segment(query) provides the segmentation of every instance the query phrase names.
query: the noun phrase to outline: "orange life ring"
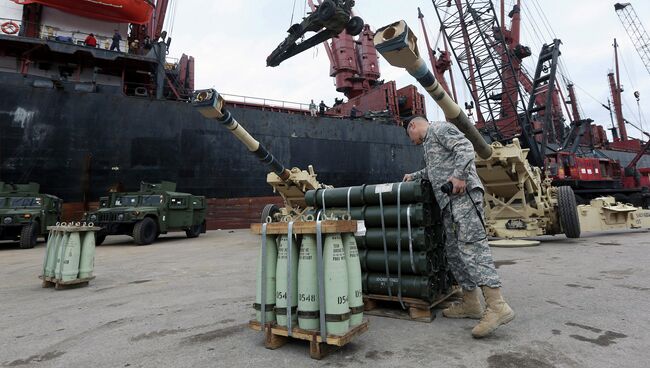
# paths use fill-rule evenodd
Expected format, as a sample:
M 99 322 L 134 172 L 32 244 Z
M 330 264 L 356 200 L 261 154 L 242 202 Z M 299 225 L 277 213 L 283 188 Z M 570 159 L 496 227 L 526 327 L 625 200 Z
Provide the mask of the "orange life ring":
M 15 34 L 19 31 L 20 27 L 18 24 L 12 21 L 8 21 L 0 25 L 0 29 L 1 29 L 3 33 L 10 34 Z

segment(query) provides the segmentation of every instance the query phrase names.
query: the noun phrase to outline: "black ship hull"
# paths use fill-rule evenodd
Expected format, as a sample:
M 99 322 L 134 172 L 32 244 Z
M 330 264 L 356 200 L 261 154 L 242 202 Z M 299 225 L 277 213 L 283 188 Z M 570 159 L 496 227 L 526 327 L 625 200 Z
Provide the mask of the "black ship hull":
M 12 73 L 0 73 L 0 169 L 0 182 L 39 182 L 43 192 L 58 196 L 68 203 L 94 202 L 111 187 L 120 184 L 127 190 L 138 188 L 141 181 L 155 182 L 166 180 L 177 182 L 178 190 L 217 199 L 264 197 L 274 195 L 266 182 L 267 170 L 245 147 L 217 122 L 206 120 L 187 103 L 125 96 L 118 87 L 97 86 L 94 92 L 77 92 L 76 84 L 71 82 L 56 83 L 54 88 L 36 88 L 31 78 Z M 404 173 L 411 172 L 423 166 L 422 151 L 408 141 L 403 129 L 391 123 L 309 116 L 299 113 L 287 113 L 253 107 L 230 107 L 232 114 L 286 166 L 306 169 L 308 165 L 313 165 L 321 182 L 336 186 L 346 186 L 399 181 Z M 626 166 L 636 154 L 629 152 L 601 150 L 602 153 Z M 638 167 L 650 167 L 650 156 L 646 155 L 638 162 Z M 259 203 L 248 212 L 256 213 Z
M 118 87 L 98 86 L 96 92 L 76 92 L 74 83 L 56 83 L 54 88 L 35 88 L 31 80 L 14 73 L 0 73 L 0 182 L 39 182 L 43 192 L 59 196 L 67 202 L 92 201 L 105 194 L 109 187 L 121 182 L 127 190 L 138 188 L 141 181 L 156 182 L 162 180 L 176 181 L 179 190 L 212 198 L 240 198 L 272 195 L 272 190 L 266 183 L 267 170 L 225 129 L 216 122 L 206 120 L 187 103 L 124 96 Z M 306 169 L 309 164 L 313 165 L 321 182 L 337 186 L 399 181 L 404 173 L 413 171 L 423 165 L 421 149 L 412 145 L 401 128 L 389 123 L 307 116 L 253 108 L 232 107 L 232 114 L 286 166 Z

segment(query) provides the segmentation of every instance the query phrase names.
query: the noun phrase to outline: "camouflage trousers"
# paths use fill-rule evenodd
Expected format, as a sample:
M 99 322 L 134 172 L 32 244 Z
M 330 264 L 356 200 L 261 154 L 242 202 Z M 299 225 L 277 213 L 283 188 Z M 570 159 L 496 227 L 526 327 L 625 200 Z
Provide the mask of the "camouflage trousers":
M 445 229 L 445 249 L 450 270 L 463 289 L 472 290 L 479 286 L 501 287 L 500 279 L 496 271 L 483 224 L 484 213 L 482 205 L 483 199 L 483 193 L 481 189 L 475 188 L 467 194 L 452 196 L 450 202 L 442 211 L 443 222 Z

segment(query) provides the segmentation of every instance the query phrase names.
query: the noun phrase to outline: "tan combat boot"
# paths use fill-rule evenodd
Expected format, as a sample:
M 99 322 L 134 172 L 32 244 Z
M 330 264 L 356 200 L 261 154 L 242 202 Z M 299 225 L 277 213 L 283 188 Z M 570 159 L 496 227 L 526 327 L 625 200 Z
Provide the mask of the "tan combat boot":
M 483 314 L 483 309 L 480 302 L 480 295 L 479 288 L 476 288 L 470 291 L 463 290 L 463 297 L 461 302 L 451 304 L 450 306 L 443 310 L 442 315 L 448 318 L 463 318 L 480 319 Z
M 515 314 L 502 297 L 500 292 L 500 288 L 491 288 L 483 285 L 482 289 L 486 302 L 487 307 L 483 316 L 479 324 L 474 327 L 472 331 L 472 336 L 476 338 L 484 337 L 488 335 L 498 328 L 500 325 L 507 324 L 515 318 Z

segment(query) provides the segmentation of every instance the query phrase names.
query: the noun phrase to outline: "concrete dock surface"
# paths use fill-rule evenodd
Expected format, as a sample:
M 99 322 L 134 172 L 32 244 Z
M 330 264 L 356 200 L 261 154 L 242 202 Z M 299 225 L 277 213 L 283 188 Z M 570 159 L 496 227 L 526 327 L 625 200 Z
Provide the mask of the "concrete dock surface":
M 493 254 L 504 285 L 504 295 L 517 314 L 514 321 L 496 331 L 493 336 L 480 340 L 472 339 L 470 332 L 476 321 L 445 319 L 439 312 L 432 324 L 370 316 L 370 330 L 347 346 L 320 361 L 310 360 L 308 342 L 292 342 L 276 350 L 264 349 L 262 335 L 247 328 L 247 320 L 252 319 L 258 239 L 245 230 L 208 232 L 197 239 L 187 239 L 180 233 L 163 236 L 152 246 L 135 246 L 129 237 L 110 237 L 97 249 L 95 278 L 88 287 L 68 290 L 43 289 L 37 276 L 41 270 L 45 248 L 42 242 L 35 249 L 23 250 L 11 242 L 0 242 L 0 367 L 399 367 L 538 368 L 561 367 L 647 367 L 650 361 L 650 237 L 647 231 L 587 235 L 580 239 L 567 239 L 562 236 L 542 238 L 541 246 L 515 249 L 493 248 Z

